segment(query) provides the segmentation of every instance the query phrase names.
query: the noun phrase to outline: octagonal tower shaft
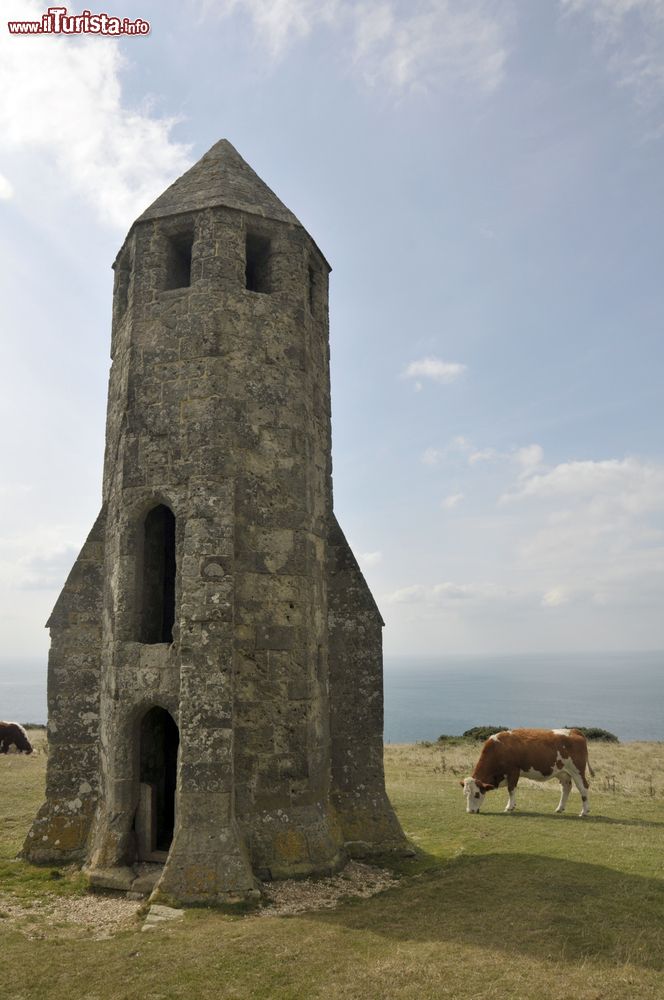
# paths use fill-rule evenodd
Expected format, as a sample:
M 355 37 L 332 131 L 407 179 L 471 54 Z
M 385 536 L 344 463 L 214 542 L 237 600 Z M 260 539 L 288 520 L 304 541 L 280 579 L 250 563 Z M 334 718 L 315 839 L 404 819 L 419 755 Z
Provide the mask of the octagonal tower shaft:
M 222 140 L 136 220 L 116 261 L 102 511 L 53 612 L 48 704 L 53 742 L 46 799 L 25 852 L 34 859 L 86 857 L 92 884 L 116 888 L 132 886 L 136 859 L 165 861 L 158 889 L 185 902 L 242 897 L 254 891 L 255 879 L 334 870 L 346 856 L 403 847 L 403 837 L 385 795 L 382 765 L 382 621 L 332 511 L 327 263 L 306 231 L 229 144 Z M 73 690 L 83 679 L 89 712 Z M 66 798 L 79 781 L 74 807 Z M 69 723 L 75 739 L 62 739 Z

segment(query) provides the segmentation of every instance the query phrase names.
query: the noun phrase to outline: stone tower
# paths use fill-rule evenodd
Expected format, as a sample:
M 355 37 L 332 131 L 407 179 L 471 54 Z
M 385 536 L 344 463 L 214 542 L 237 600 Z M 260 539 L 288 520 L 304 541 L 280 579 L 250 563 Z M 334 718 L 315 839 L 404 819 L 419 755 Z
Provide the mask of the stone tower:
M 327 261 L 302 226 L 226 140 L 219 142 L 136 219 L 116 260 L 102 509 L 50 616 L 48 794 L 27 839 L 23 854 L 35 862 L 84 861 L 92 885 L 136 890 L 135 861 L 159 863 L 157 890 L 184 902 L 224 902 L 256 893 L 256 879 L 331 871 L 347 858 L 404 849 L 405 840 L 385 793 L 383 772 L 381 617 L 332 510 Z

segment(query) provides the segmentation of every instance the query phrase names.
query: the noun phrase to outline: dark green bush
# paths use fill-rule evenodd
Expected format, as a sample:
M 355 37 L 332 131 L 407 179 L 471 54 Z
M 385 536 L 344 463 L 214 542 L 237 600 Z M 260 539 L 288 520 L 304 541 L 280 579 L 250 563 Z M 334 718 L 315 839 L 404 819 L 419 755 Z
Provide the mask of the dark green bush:
M 463 737 L 478 740 L 486 740 L 492 735 L 511 728 L 507 726 L 476 726 L 463 732 Z
M 581 732 L 585 736 L 587 740 L 597 740 L 606 742 L 617 743 L 619 742 L 618 737 L 612 733 L 604 729 L 597 727 L 570 726 L 565 728 L 574 728 Z
M 509 726 L 475 726 L 465 731 L 461 737 L 444 734 L 438 737 L 438 743 L 457 741 L 460 739 L 471 739 L 479 741 L 483 741 L 487 739 L 492 735 L 510 728 Z M 565 728 L 573 728 L 583 733 L 587 740 L 596 740 L 614 743 L 618 743 L 620 739 L 612 733 L 599 727 L 567 726 Z

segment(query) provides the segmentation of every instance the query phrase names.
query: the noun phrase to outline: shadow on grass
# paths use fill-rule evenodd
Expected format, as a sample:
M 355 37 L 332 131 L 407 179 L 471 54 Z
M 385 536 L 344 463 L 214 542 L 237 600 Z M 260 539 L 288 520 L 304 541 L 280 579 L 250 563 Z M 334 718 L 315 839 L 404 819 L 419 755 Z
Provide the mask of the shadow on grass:
M 432 854 L 413 843 L 409 840 L 409 853 L 401 855 L 397 853 L 379 854 L 359 859 L 362 864 L 388 871 L 396 877 L 411 877 L 421 875 L 428 875 L 441 872 L 449 863 L 449 859 Z
M 604 816 L 600 814 L 593 813 L 583 818 L 574 813 L 548 814 L 532 810 L 518 810 L 511 813 L 502 812 L 480 812 L 482 819 L 491 818 L 504 819 L 509 822 L 525 818 L 549 821 L 553 823 L 570 822 L 588 824 L 600 824 L 643 828 L 648 829 L 664 829 L 664 821 L 656 821 Z
M 597 961 L 614 967 L 628 962 L 651 970 L 664 971 L 664 881 L 617 872 L 601 865 L 568 861 L 547 856 L 516 854 L 497 854 L 458 858 L 444 870 L 409 880 L 406 884 L 367 901 L 347 906 L 329 914 L 317 913 L 311 919 L 340 924 L 350 931 L 366 931 L 399 941 L 454 942 L 479 949 L 478 954 L 496 951 L 554 961 Z

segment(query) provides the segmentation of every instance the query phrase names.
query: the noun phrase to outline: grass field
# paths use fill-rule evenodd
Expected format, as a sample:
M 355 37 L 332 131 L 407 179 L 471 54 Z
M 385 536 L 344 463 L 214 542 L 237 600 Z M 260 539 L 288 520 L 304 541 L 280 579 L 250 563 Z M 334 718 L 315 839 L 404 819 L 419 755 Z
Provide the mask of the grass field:
M 505 790 L 488 795 L 482 815 L 466 815 L 458 780 L 471 771 L 478 747 L 462 744 L 386 748 L 387 787 L 405 829 L 420 853 L 413 861 L 402 864 L 399 886 L 367 900 L 349 901 L 336 909 L 285 918 L 231 917 L 209 910 L 188 911 L 185 920 L 146 935 L 133 926 L 106 940 L 67 936 L 67 928 L 44 923 L 37 940 L 26 937 L 27 918 L 13 916 L 2 904 L 16 900 L 25 910 L 51 893 L 79 897 L 84 891 L 79 875 L 34 868 L 13 860 L 43 792 L 44 755 L 0 757 L 0 978 L 10 1000 L 107 1000 L 191 998 L 363 998 L 433 998 L 517 998 L 599 1000 L 664 997 L 664 744 L 589 745 L 596 776 L 591 788 L 591 817 L 578 819 L 579 797 L 573 790 L 566 815 L 556 816 L 558 785 L 519 785 L 516 814 L 504 815 Z

